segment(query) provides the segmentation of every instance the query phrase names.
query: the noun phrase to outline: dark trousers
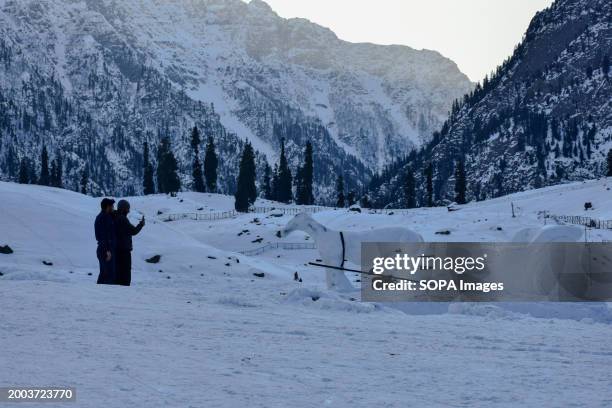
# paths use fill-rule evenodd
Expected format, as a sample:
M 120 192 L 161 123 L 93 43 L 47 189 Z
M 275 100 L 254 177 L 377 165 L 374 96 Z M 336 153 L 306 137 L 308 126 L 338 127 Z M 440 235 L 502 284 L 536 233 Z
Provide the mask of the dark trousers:
M 106 251 L 104 251 L 98 246 L 96 253 L 99 263 L 100 270 L 99 275 L 97 280 L 97 284 L 115 284 L 116 276 L 116 271 L 115 267 L 116 261 L 114 252 L 112 253 L 110 262 L 106 260 Z
M 117 280 L 116 283 L 120 285 L 130 286 L 131 280 L 131 262 L 132 264 L 131 255 L 131 251 L 127 250 L 117 250 L 116 255 Z

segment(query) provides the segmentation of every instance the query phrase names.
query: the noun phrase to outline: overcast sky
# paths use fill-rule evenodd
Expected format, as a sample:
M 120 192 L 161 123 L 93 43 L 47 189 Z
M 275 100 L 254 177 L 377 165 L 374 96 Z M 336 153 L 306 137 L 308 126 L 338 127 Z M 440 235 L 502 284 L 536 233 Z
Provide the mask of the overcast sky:
M 534 14 L 551 4 L 552 0 L 282 0 L 265 0 L 281 17 L 301 17 L 330 28 L 342 39 L 354 42 L 370 42 L 380 44 L 403 44 L 418 49 L 430 49 L 438 51 L 458 64 L 459 68 L 473 81 L 480 80 L 506 58 L 520 40 Z

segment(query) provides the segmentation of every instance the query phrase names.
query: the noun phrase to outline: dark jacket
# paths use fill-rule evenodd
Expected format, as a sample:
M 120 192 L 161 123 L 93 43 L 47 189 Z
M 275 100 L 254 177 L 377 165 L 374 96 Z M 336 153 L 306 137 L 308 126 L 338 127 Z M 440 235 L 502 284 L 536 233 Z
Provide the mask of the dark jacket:
M 107 251 L 114 251 L 116 247 L 116 238 L 114 222 L 113 216 L 104 212 L 100 212 L 96 218 L 94 226 L 95 230 L 95 236 L 98 243 L 98 247 L 103 253 Z
M 137 235 L 142 229 L 143 225 L 139 223 L 137 226 L 133 226 L 128 219 L 126 215 L 122 214 L 116 213 L 115 220 L 115 227 L 117 239 L 117 249 L 130 251 L 133 249 L 132 242 L 132 236 Z

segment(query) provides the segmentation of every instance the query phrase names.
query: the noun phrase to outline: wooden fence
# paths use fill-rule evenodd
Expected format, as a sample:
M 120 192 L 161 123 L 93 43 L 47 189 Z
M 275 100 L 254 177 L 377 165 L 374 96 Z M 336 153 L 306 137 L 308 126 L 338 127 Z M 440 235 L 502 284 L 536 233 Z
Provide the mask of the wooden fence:
M 296 215 L 300 213 L 307 213 L 311 214 L 323 211 L 330 208 L 314 206 L 316 207 L 305 207 L 301 208 L 297 207 L 270 207 L 259 206 L 255 207 L 251 207 L 249 212 L 258 213 L 262 213 L 277 212 L 281 213 L 285 215 Z
M 229 211 L 203 213 L 195 212 L 175 213 L 163 214 L 159 216 L 160 220 L 168 222 L 186 219 L 201 221 L 212 221 L 232 218 L 240 214 L 234 210 Z M 333 209 L 329 207 L 314 206 L 308 207 L 283 207 L 261 206 L 256 206 L 249 209 L 250 213 L 259 213 L 263 214 L 273 212 L 277 212 L 286 215 L 296 215 L 302 213 L 306 213 L 313 214 L 318 212 Z M 362 211 L 371 214 L 403 214 L 411 211 L 406 209 L 362 209 Z
M 562 222 L 564 223 L 584 226 L 595 229 L 612 229 L 612 220 L 602 220 L 589 217 L 579 216 L 557 215 L 550 214 L 546 214 L 544 218 L 549 218 L 554 220 L 558 222 Z
M 263 246 L 256 248 L 250 250 L 240 251 L 241 254 L 248 256 L 253 256 L 261 254 L 270 250 L 277 249 L 292 250 L 296 250 L 315 249 L 317 248 L 315 243 L 294 243 L 277 242 L 273 243 L 269 243 Z
M 191 213 L 176 213 L 164 214 L 160 216 L 161 220 L 166 222 L 187 219 L 199 221 L 212 221 L 231 218 L 235 217 L 237 213 L 234 209 L 229 211 L 220 212 L 200 213 L 193 212 Z
M 362 209 L 362 212 L 366 212 L 370 214 L 383 214 L 388 215 L 401 214 L 405 214 L 410 212 L 412 210 L 406 209 Z
M 234 210 L 229 211 L 202 213 L 193 212 L 161 214 L 160 219 L 167 222 L 187 219 L 199 221 L 212 221 L 232 218 L 240 214 Z M 306 207 L 302 208 L 290 207 L 266 207 L 261 206 L 257 207 L 252 207 L 248 212 L 257 213 L 261 213 L 278 212 L 284 215 L 296 215 L 300 213 L 315 213 L 328 209 L 325 207 Z

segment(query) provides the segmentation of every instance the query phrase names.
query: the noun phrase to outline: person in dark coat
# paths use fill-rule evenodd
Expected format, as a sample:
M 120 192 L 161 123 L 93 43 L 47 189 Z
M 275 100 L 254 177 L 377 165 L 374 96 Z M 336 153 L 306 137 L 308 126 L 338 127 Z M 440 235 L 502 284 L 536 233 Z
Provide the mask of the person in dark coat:
M 137 226 L 133 226 L 130 222 L 127 216 L 130 211 L 130 205 L 128 201 L 124 200 L 120 200 L 117 206 L 117 210 L 115 218 L 115 225 L 117 240 L 117 255 L 116 259 L 117 275 L 117 284 L 126 286 L 130 286 L 131 282 L 131 252 L 133 248 L 132 241 L 132 237 L 138 234 L 145 224 L 144 215 Z
M 95 235 L 97 242 L 97 247 L 96 254 L 99 262 L 100 270 L 97 282 L 99 284 L 114 284 L 116 279 L 115 266 L 116 235 L 113 216 L 114 204 L 115 200 L 104 198 L 101 202 L 101 211 L 96 218 L 94 226 L 95 230 Z

